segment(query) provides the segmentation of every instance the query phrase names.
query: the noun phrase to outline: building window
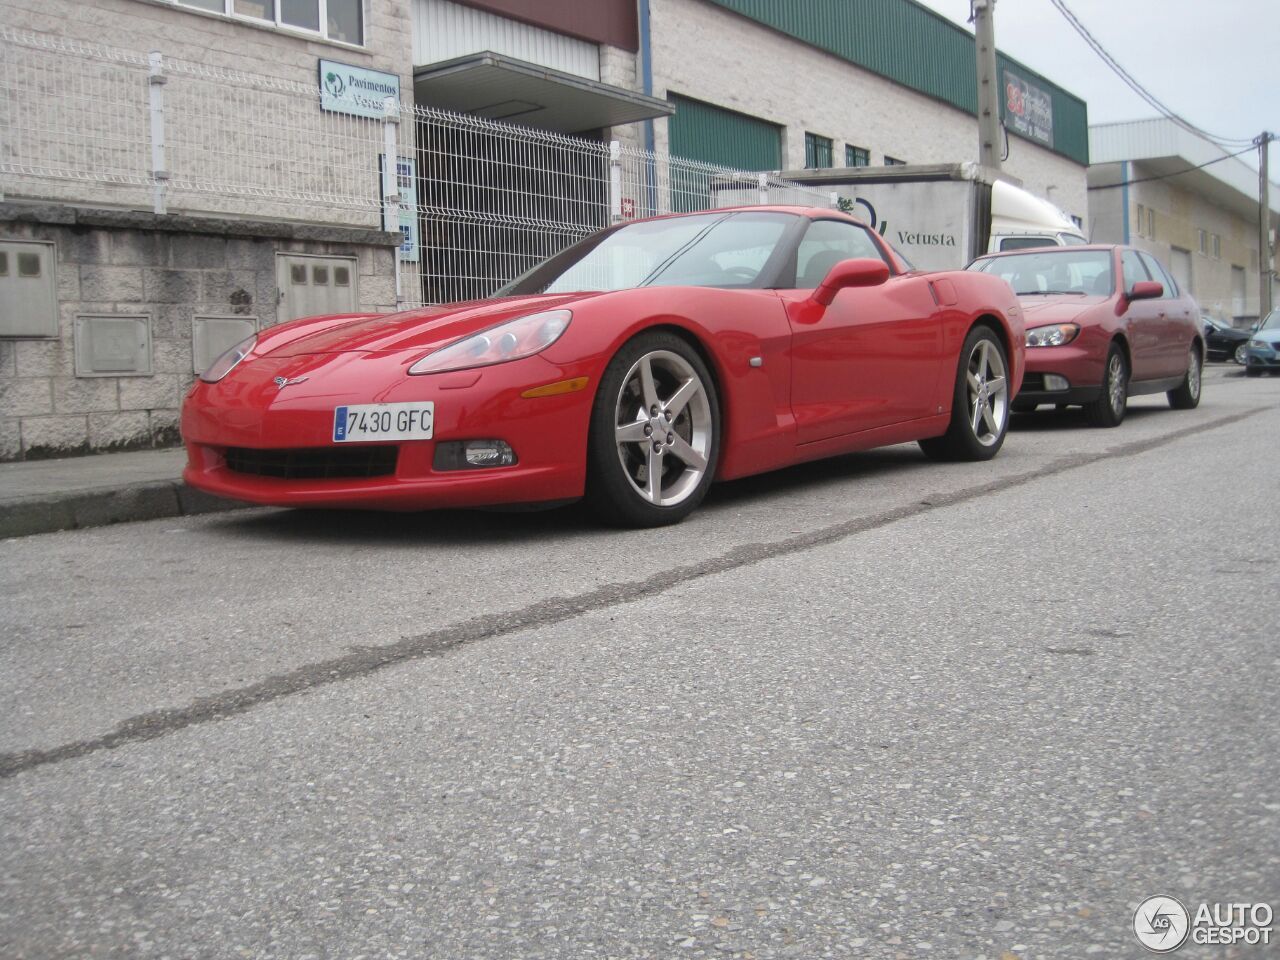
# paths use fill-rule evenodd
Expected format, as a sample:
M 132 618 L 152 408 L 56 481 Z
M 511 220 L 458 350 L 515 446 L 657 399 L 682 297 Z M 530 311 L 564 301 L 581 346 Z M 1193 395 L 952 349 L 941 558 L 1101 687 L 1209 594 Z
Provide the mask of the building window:
M 1147 235 L 1148 239 L 1155 239 L 1156 235 L 1155 226 L 1155 213 L 1153 208 L 1148 208 L 1147 213 Z
M 1208 255 L 1208 247 L 1207 232 L 1203 229 L 1197 229 L 1198 246 L 1200 254 L 1204 255 Z
M 888 166 L 897 165 L 906 165 L 907 161 L 886 155 L 884 157 L 884 165 Z
M 178 6 L 184 6 L 239 19 L 245 19 L 323 36 L 328 39 L 363 46 L 363 0 L 170 0 Z
M 1221 237 L 1217 234 L 1211 234 L 1210 241 L 1210 254 L 1215 261 L 1221 259 Z
M 806 132 L 805 137 L 805 167 L 810 169 L 819 168 L 830 168 L 832 164 L 832 139 L 815 134 Z
M 1136 227 L 1136 232 L 1138 236 L 1145 236 L 1145 216 L 1146 210 L 1143 204 L 1137 204 Z
M 870 162 L 870 156 L 869 151 L 865 148 L 850 145 L 846 145 L 845 158 L 845 163 L 846 167 L 860 167 L 869 166 Z

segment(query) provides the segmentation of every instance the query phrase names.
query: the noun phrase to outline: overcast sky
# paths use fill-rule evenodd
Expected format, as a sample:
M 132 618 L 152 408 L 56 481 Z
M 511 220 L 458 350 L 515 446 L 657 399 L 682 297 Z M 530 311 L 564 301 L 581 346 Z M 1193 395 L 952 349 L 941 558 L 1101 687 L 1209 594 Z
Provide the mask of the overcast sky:
M 1196 125 L 1225 138 L 1251 138 L 1265 129 L 1280 135 L 1280 0 L 1066 0 L 1066 5 L 1123 67 L 1166 105 Z M 995 10 L 996 47 L 1087 101 L 1090 124 L 1154 117 L 1156 113 L 1098 58 L 1048 0 L 997 0 Z M 968 29 L 969 0 L 918 0 Z M 1280 146 L 1271 146 L 1271 179 L 1277 179 Z

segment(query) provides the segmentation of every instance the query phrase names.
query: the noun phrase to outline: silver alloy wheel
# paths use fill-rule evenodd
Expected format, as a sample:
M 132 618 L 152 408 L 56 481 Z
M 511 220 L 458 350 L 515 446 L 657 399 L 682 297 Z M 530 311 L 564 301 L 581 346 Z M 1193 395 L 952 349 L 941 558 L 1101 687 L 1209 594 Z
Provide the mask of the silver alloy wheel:
M 675 352 L 657 349 L 641 356 L 624 376 L 615 407 L 615 432 L 618 456 L 624 472 L 635 492 L 654 505 L 668 507 L 681 503 L 696 490 L 708 470 L 712 439 L 712 414 L 706 388 L 690 363 Z
M 1107 386 L 1110 403 L 1113 413 L 1117 418 L 1123 414 L 1126 403 L 1126 386 L 1124 380 L 1124 362 L 1119 352 L 1113 352 L 1108 363 L 1107 372 Z
M 1234 355 L 1234 362 L 1240 365 L 1247 365 L 1247 343 L 1241 343 L 1236 349 Z
M 998 442 L 1003 433 L 1008 414 L 1008 389 L 1006 369 L 1001 353 L 989 339 L 981 339 L 975 345 L 968 360 L 966 371 L 969 421 L 975 439 L 984 446 L 991 446 Z
M 1200 395 L 1202 374 L 1200 351 L 1193 346 L 1189 353 L 1189 364 L 1187 372 L 1187 384 L 1188 392 L 1193 400 L 1198 400 Z

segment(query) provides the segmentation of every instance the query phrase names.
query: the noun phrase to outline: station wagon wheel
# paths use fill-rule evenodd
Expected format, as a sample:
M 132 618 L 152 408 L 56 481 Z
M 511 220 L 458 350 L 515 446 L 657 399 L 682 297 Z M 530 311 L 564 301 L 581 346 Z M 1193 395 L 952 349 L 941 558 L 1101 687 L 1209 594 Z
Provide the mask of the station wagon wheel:
M 598 391 L 592 416 L 587 497 L 596 512 L 611 523 L 644 527 L 678 522 L 697 506 L 712 481 L 718 448 L 719 410 L 714 383 L 701 358 L 689 343 L 672 333 L 643 334 L 625 345 L 609 364 Z
M 1192 409 L 1199 405 L 1202 386 L 1202 356 L 1199 347 L 1193 344 L 1189 350 L 1187 371 L 1183 382 L 1175 389 L 1166 393 L 1171 407 L 1175 409 Z
M 1092 425 L 1102 427 L 1116 427 L 1123 421 L 1127 408 L 1127 395 L 1129 372 L 1123 351 L 1119 344 L 1112 342 L 1104 362 L 1103 379 L 1099 395 L 1094 401 L 1084 406 L 1086 417 Z
M 1011 408 L 1008 379 L 1008 366 L 1004 348 L 995 332 L 987 326 L 976 326 L 969 333 L 961 349 L 953 397 L 951 420 L 945 435 L 919 441 L 921 448 L 930 458 L 938 460 L 985 460 L 994 457 L 1004 442 Z

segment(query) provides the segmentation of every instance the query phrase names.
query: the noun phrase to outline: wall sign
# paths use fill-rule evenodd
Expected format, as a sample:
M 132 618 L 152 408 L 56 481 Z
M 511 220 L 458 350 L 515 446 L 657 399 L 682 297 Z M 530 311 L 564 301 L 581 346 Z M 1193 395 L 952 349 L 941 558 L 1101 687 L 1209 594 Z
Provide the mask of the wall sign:
M 1013 130 L 1023 136 L 1053 148 L 1053 120 L 1052 99 L 1049 94 L 1030 84 L 1006 69 L 1003 73 L 1005 97 L 1005 123 Z
M 319 76 L 322 110 L 378 119 L 384 116 L 383 102 L 386 97 L 393 97 L 399 104 L 400 96 L 400 81 L 397 75 L 363 68 L 347 64 L 321 59 L 319 63 Z
M 409 157 L 398 157 L 396 165 L 396 188 L 399 195 L 399 223 L 393 227 L 387 220 L 387 210 L 383 208 L 383 229 L 389 232 L 399 232 L 402 238 L 398 254 L 401 261 L 419 262 L 419 239 L 418 200 L 416 180 L 416 161 Z M 383 168 L 383 157 L 379 155 L 379 169 L 383 196 L 389 195 L 389 188 Z

